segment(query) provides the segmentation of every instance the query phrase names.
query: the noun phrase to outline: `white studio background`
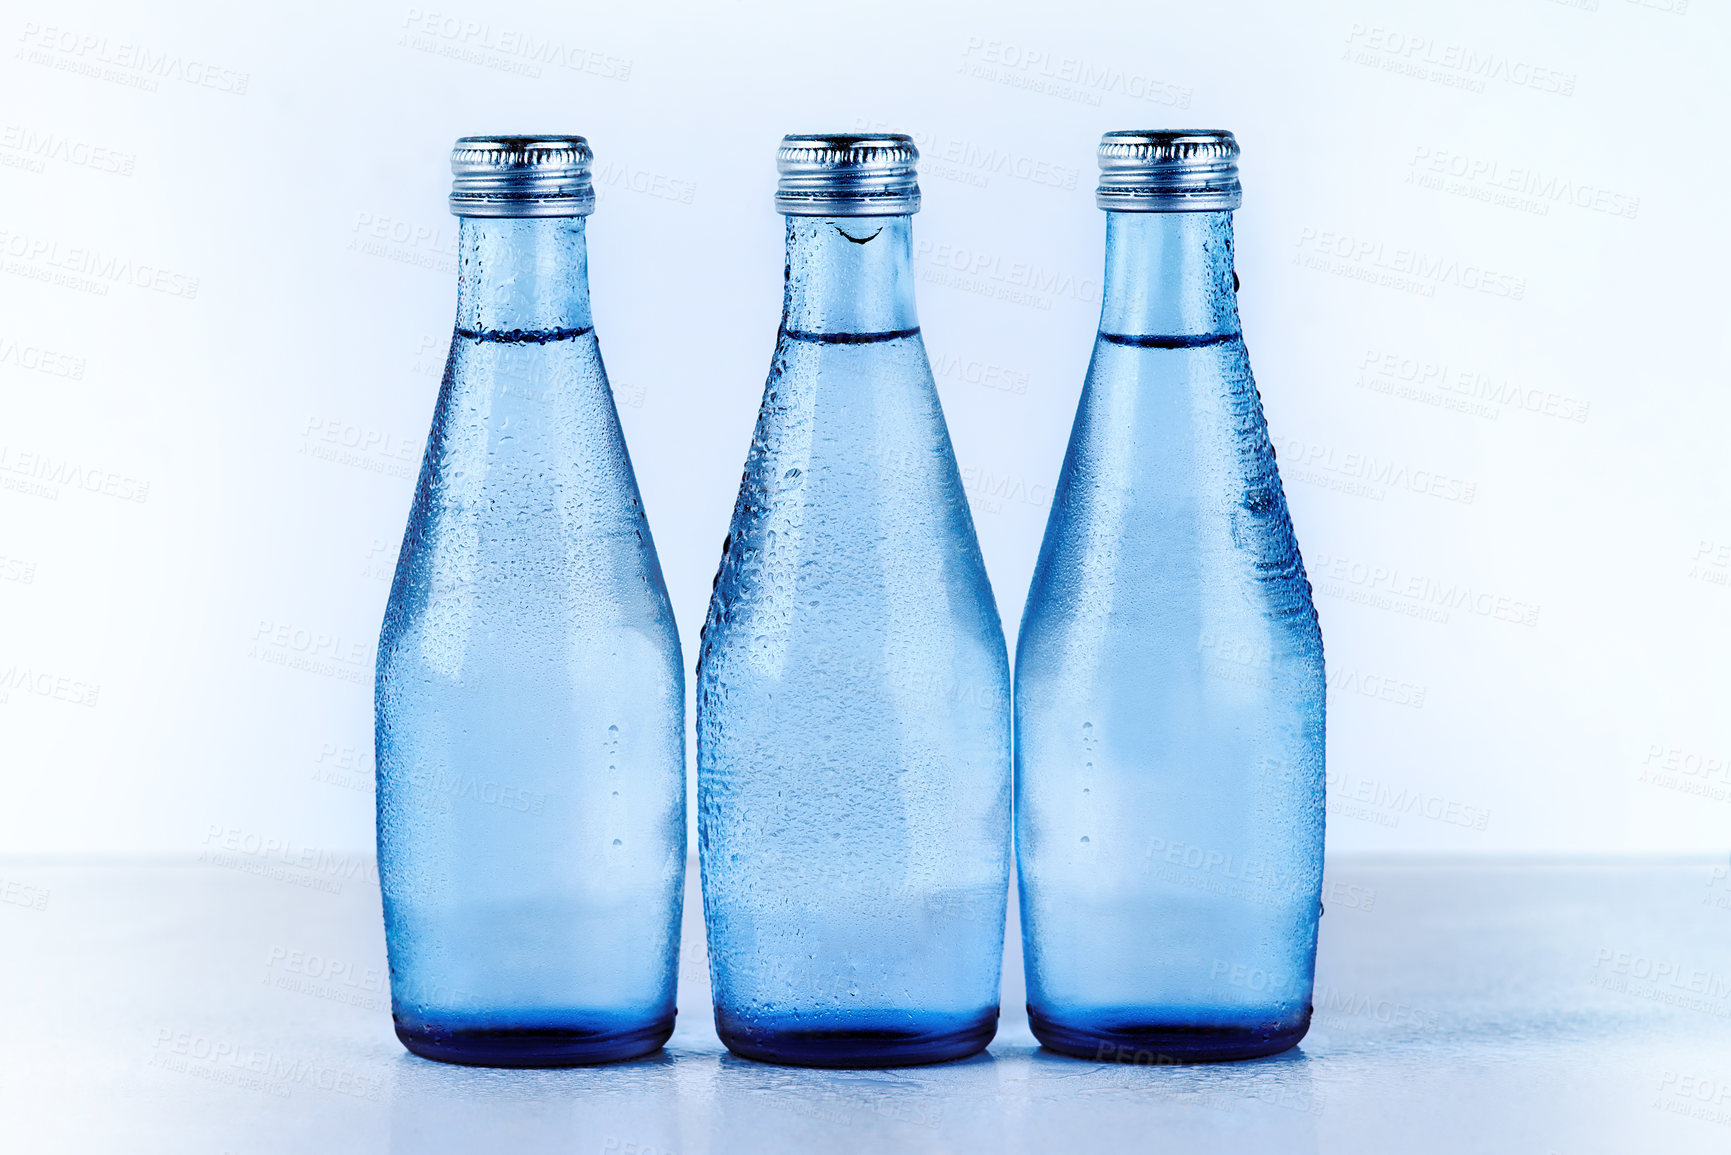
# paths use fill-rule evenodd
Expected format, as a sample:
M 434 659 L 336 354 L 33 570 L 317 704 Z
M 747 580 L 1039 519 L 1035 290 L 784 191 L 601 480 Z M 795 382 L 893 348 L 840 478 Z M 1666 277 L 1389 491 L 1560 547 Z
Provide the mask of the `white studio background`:
M 455 222 L 445 207 L 451 141 L 467 133 L 583 132 L 595 147 L 600 205 L 588 228 L 597 327 L 691 664 L 773 344 L 781 296 L 782 224 L 771 208 L 774 146 L 785 131 L 908 130 L 921 145 L 925 208 L 915 222 L 923 327 L 1011 647 L 1097 321 L 1104 220 L 1091 201 L 1097 136 L 1109 128 L 1226 127 L 1239 134 L 1246 198 L 1237 220 L 1243 320 L 1322 619 L 1330 668 L 1330 852 L 1701 852 L 1731 843 L 1731 503 L 1727 503 L 1726 148 L 1731 23 L 1722 0 L 1562 0 L 997 3 L 970 15 L 914 2 L 842 13 L 822 4 L 391 4 L 7 3 L 0 89 L 0 847 L 13 854 L 193 854 L 218 835 L 344 854 L 370 851 L 372 655 L 452 322 Z

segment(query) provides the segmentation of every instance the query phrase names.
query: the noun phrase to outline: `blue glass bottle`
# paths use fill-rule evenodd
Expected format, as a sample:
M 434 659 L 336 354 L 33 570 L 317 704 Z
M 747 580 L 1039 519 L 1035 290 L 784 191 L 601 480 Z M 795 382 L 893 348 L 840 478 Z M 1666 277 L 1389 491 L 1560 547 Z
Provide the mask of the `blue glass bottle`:
M 376 681 L 377 835 L 396 1033 L 415 1054 L 479 1066 L 559 1066 L 627 1058 L 657 1049 L 672 1033 L 685 859 L 683 669 L 677 632 L 590 319 L 584 217 L 593 208 L 589 147 L 579 136 L 460 139 L 452 157 L 461 264 L 455 334 L 381 634 Z
M 786 137 L 779 155 L 778 209 L 787 215 L 786 289 L 780 333 L 704 630 L 697 691 L 700 853 L 717 1031 L 730 1050 L 750 1058 L 797 1065 L 869 1068 L 954 1059 L 982 1049 L 995 1033 L 1010 845 L 1009 669 L 1004 639 L 915 315 L 910 240 L 918 193 L 911 140 L 890 136 Z
M 1045 1046 L 1083 1058 L 1148 1062 L 1245 1058 L 1289 1049 L 1308 1029 L 1320 899 L 1324 818 L 1324 681 L 1321 636 L 1238 322 L 1231 211 L 1240 203 L 1236 143 L 1229 133 L 1110 133 L 1102 140 L 1100 206 L 1108 211 L 1105 287 L 1100 327 L 1021 626 L 1016 669 L 1017 851 L 1030 1026 Z

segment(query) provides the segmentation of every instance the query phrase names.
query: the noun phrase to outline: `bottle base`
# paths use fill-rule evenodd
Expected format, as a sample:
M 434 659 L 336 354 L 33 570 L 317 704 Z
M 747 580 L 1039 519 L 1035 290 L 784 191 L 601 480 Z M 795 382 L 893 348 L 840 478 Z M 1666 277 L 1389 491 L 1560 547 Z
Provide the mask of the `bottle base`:
M 1241 1060 L 1277 1054 L 1293 1047 L 1304 1037 L 1311 1022 L 1311 1008 L 1307 1005 L 1297 1022 L 1270 1021 L 1264 1024 L 1213 1025 L 1184 1023 L 1129 1022 L 1117 1017 L 1092 1023 L 1062 1022 L 1028 1006 L 1030 1030 L 1044 1047 L 1062 1054 L 1094 1061 L 1157 1065 Z
M 427 1059 L 459 1065 L 516 1068 L 551 1068 L 601 1064 L 640 1057 L 660 1049 L 673 1032 L 674 1014 L 639 1027 L 480 1027 L 476 1026 L 440 1027 L 423 1023 L 410 1023 L 393 1016 L 397 1037 L 410 1052 Z
M 908 1026 L 905 1019 L 879 1025 L 865 1022 L 829 1027 L 812 1027 L 810 1017 L 755 1021 L 748 1024 L 718 1011 L 716 1017 L 718 1035 L 730 1051 L 743 1058 L 780 1065 L 826 1068 L 880 1068 L 931 1064 L 963 1058 L 982 1051 L 997 1033 L 998 1007 L 993 1007 L 978 1016 L 923 1017 L 928 1026 Z

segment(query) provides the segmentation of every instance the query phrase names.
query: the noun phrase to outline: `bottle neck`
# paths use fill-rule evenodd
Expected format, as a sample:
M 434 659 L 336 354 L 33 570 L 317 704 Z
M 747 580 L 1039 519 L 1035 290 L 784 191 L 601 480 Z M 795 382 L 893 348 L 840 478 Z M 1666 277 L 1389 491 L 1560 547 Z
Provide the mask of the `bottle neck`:
M 1239 333 L 1231 212 L 1108 212 L 1101 333 L 1115 336 L 1200 337 L 1233 335 Z
M 584 216 L 531 218 L 460 218 L 457 330 L 475 333 L 569 334 L 588 330 L 592 324 L 588 286 Z
M 911 250 L 911 215 L 883 217 L 813 217 L 788 215 L 783 333 L 834 336 L 907 333 L 917 330 Z

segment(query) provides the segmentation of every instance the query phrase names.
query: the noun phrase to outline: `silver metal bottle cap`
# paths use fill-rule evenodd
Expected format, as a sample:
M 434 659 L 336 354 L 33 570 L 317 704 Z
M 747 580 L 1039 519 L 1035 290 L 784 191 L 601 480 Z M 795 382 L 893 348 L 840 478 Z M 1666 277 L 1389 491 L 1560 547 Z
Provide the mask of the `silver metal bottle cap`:
M 775 200 L 776 211 L 790 215 L 815 216 L 883 216 L 911 214 L 919 209 L 920 199 L 916 169 L 918 152 L 910 136 L 900 134 L 853 134 L 845 135 L 785 135 L 777 154 L 779 177 Z
M 450 159 L 454 178 L 449 203 L 454 215 L 473 217 L 561 217 L 589 215 L 594 209 L 595 199 L 591 176 L 592 152 L 585 138 L 573 135 L 460 137 Z
M 1182 131 L 1120 131 L 1103 134 L 1098 150 L 1098 161 L 1101 172 L 1096 198 L 1098 207 L 1107 211 L 1175 212 L 1223 211 L 1237 209 L 1243 201 L 1237 166 L 1239 148 L 1232 133 L 1221 130 L 1186 130 Z

